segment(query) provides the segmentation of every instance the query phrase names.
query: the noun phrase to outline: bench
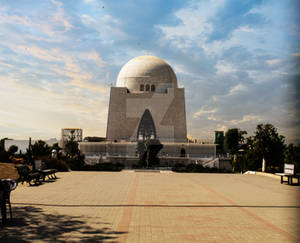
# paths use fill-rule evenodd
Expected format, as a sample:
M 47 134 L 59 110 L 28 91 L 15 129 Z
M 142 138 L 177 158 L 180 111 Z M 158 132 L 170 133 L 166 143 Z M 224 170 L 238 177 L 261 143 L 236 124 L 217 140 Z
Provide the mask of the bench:
M 284 164 L 284 173 L 277 173 L 275 174 L 281 176 L 281 185 L 283 182 L 287 182 L 289 186 L 293 184 L 293 178 L 296 178 L 297 180 L 297 184 L 300 184 L 300 174 L 296 174 L 295 171 L 295 165 L 293 164 Z M 282 180 L 284 179 L 282 178 L 287 177 L 287 181 Z
M 36 184 L 39 183 L 39 184 L 41 183 L 40 180 L 42 177 L 41 173 L 36 171 L 31 171 L 27 165 L 23 165 L 21 166 L 15 166 L 19 174 L 19 178 L 18 181 L 22 183 L 27 182 L 30 186 L 32 181 Z
M 45 181 L 46 175 L 48 178 L 49 179 L 57 179 L 56 175 L 54 174 L 58 171 L 55 169 L 48 169 L 45 163 L 40 160 L 36 160 L 35 163 L 35 167 L 36 171 L 38 171 L 42 176 L 43 181 Z

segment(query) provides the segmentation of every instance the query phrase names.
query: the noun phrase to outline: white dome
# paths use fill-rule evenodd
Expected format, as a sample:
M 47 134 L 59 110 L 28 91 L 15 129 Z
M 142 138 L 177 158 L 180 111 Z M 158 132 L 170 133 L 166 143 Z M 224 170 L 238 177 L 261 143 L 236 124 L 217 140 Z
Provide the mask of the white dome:
M 130 92 L 140 92 L 141 85 L 150 85 L 155 86 L 155 92 L 166 92 L 168 88 L 177 88 L 177 79 L 175 74 L 171 66 L 162 59 L 154 56 L 140 56 L 132 59 L 123 66 L 118 76 L 116 87 L 127 87 Z

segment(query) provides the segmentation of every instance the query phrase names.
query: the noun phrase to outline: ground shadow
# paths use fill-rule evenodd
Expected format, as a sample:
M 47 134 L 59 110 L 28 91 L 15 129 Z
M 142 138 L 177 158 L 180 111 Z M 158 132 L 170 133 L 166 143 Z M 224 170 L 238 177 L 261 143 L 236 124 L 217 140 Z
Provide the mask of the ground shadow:
M 300 210 L 300 205 L 239 205 L 217 204 L 58 204 L 38 203 L 32 203 L 29 205 L 33 206 L 54 207 L 78 208 L 79 207 L 97 208 L 118 207 L 156 207 L 185 208 L 299 208 Z M 28 203 L 11 203 L 14 205 L 28 205 Z
M 120 232 L 114 231 L 108 227 L 106 227 L 108 224 L 104 222 L 100 222 L 96 223 L 101 227 L 93 227 L 89 226 L 83 217 L 73 217 L 68 215 L 56 214 L 50 214 L 45 212 L 40 208 L 32 206 L 19 206 L 13 208 L 13 214 L 14 218 L 12 222 L 8 222 L 5 226 L 0 227 L 0 242 L 30 242 L 34 241 L 49 242 L 65 242 L 69 240 L 73 242 L 118 242 L 118 235 L 128 233 L 126 232 Z

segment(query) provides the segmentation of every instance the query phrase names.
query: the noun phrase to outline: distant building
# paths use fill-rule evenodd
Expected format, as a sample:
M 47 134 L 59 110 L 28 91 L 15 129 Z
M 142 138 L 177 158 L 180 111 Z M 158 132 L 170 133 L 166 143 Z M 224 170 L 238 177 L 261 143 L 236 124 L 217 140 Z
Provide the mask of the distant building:
M 104 137 L 90 136 L 86 137 L 85 137 L 83 141 L 90 142 L 102 142 L 106 140 L 106 138 Z
M 215 142 L 213 142 L 217 145 L 216 149 L 218 154 L 223 154 L 224 152 L 224 131 L 215 131 Z
M 73 138 L 74 141 L 81 142 L 82 140 L 82 129 L 80 128 L 63 128 L 61 131 L 61 136 L 60 145 L 63 149 L 65 146 L 66 142 Z

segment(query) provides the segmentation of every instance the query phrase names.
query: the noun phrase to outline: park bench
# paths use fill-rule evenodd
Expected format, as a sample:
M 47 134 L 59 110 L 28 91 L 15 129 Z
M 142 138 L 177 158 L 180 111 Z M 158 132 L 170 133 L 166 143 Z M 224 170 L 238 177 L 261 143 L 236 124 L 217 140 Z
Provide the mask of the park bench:
M 287 182 L 289 186 L 293 184 L 293 178 L 295 178 L 297 179 L 297 183 L 300 184 L 300 174 L 296 174 L 295 171 L 295 165 L 293 164 L 284 164 L 284 173 L 275 173 L 280 176 L 281 176 L 281 185 L 283 182 Z M 287 181 L 282 180 L 284 179 L 282 178 L 287 177 Z
M 55 169 L 48 169 L 45 163 L 40 160 L 36 160 L 35 162 L 35 166 L 36 172 L 37 170 L 40 174 L 41 173 L 43 181 L 45 181 L 46 175 L 48 178 L 49 179 L 57 179 L 56 175 L 54 174 L 58 171 Z
M 25 182 L 29 183 L 30 186 L 32 180 L 35 184 L 40 183 L 40 180 L 42 177 L 41 173 L 37 171 L 31 171 L 27 165 L 23 165 L 21 166 L 16 166 L 16 168 L 19 174 L 19 178 L 18 181 L 19 181 L 23 184 Z

